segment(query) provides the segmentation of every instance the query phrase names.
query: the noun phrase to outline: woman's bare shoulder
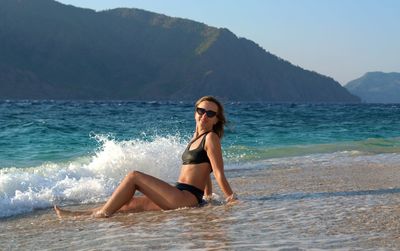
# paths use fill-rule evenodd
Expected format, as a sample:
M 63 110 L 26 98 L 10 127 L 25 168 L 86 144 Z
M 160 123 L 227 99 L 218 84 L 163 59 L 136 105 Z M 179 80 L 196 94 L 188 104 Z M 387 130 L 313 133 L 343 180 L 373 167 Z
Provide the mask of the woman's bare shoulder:
M 220 144 L 220 138 L 215 132 L 211 132 L 206 135 L 206 146 L 209 143 L 210 144 L 219 146 Z
M 220 139 L 216 132 L 210 131 L 212 132 L 210 132 L 206 135 L 207 139 L 211 139 L 220 141 Z

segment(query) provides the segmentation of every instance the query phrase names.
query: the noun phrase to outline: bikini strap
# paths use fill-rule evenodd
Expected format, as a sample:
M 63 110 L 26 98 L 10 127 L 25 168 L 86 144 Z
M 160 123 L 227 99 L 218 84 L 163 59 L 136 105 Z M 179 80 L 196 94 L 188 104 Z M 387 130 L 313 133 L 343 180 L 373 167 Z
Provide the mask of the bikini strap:
M 200 144 L 204 150 L 205 141 L 206 137 L 209 132 L 207 132 L 202 135 L 206 134 L 203 138 Z
M 209 133 L 211 131 L 206 131 L 208 132 L 205 132 L 199 135 L 194 139 L 191 141 L 189 145 L 190 145 L 202 136 Z M 203 140 L 205 138 L 204 136 Z

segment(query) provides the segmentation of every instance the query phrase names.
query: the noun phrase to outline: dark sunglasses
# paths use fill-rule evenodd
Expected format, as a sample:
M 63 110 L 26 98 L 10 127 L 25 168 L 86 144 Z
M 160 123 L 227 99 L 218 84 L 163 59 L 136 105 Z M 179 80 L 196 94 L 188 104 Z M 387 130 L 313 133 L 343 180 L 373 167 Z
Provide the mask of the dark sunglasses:
M 217 115 L 217 112 L 210 110 L 206 110 L 202 108 L 198 108 L 200 107 L 196 108 L 196 111 L 201 117 L 203 114 L 207 114 L 205 115 L 209 118 L 211 118 Z

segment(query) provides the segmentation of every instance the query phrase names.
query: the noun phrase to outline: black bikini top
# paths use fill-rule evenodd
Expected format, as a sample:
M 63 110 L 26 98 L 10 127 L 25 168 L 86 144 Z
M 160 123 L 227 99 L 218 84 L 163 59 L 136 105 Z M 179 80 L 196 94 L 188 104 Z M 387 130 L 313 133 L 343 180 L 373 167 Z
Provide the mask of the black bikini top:
M 210 132 L 205 132 L 197 137 L 189 143 L 187 147 L 183 153 L 182 156 L 183 165 L 194 164 L 206 163 L 210 163 L 210 161 L 207 155 L 207 153 L 204 149 L 206 135 Z M 199 139 L 203 134 L 204 136 L 199 145 L 200 146 L 196 148 L 197 149 L 189 150 L 192 143 Z

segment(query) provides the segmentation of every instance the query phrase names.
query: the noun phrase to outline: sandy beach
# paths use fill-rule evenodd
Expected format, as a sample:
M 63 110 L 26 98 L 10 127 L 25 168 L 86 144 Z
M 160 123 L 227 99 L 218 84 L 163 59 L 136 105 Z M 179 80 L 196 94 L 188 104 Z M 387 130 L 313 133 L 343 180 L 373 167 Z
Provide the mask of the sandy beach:
M 43 210 L 27 215 L 0 220 L 0 250 L 196 250 L 313 250 L 324 249 L 347 250 L 400 250 L 399 230 L 400 226 L 400 174 L 397 165 L 372 163 L 367 165 L 358 165 L 356 161 L 346 165 L 326 165 L 321 167 L 320 163 L 291 166 L 270 166 L 266 168 L 229 170 L 226 174 L 239 194 L 240 202 L 234 205 L 222 205 L 216 202 L 200 208 L 184 209 L 160 212 L 149 212 L 115 216 L 109 219 L 75 218 L 58 219 L 53 210 Z M 66 207 L 72 209 L 82 209 L 89 205 Z

